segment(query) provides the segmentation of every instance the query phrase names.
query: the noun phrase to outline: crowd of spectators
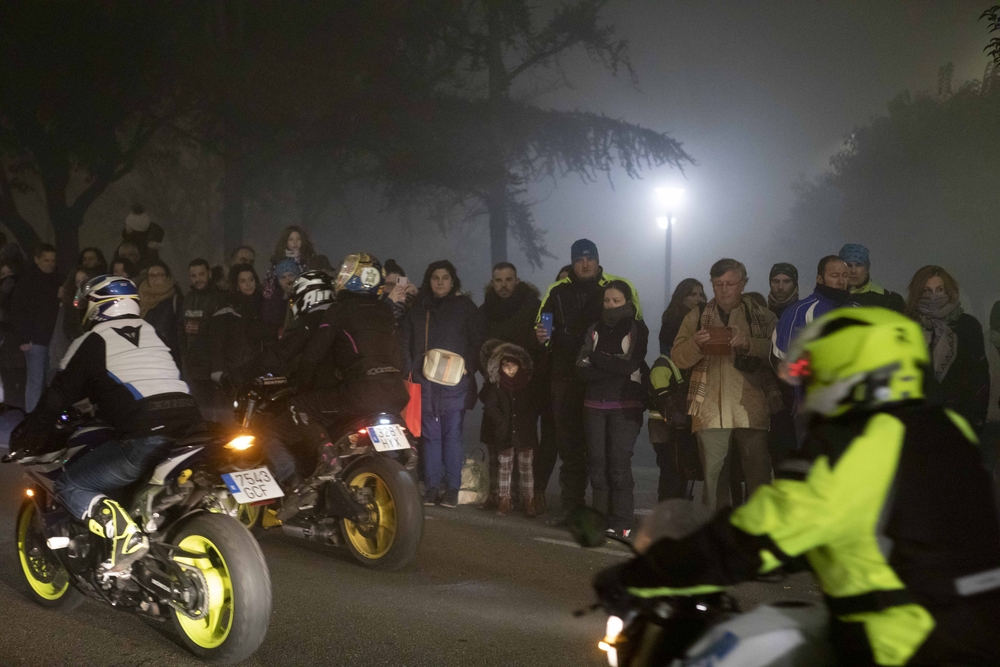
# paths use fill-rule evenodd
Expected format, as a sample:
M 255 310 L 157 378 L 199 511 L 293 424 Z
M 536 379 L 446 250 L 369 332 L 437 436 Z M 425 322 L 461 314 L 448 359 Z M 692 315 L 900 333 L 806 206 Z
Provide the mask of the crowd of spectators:
M 571 261 L 544 292 L 519 278 L 515 265 L 504 261 L 494 266 L 479 307 L 464 291 L 454 264 L 444 259 L 428 265 L 418 286 L 395 260 L 386 260 L 383 296 L 395 313 L 406 376 L 421 388 L 422 432 L 420 447 L 425 504 L 457 505 L 465 458 L 464 427 L 466 412 L 484 405 L 479 438 L 489 451 L 490 491 L 481 508 L 504 515 L 517 511 L 530 518 L 547 513 L 555 525 L 584 503 L 589 486 L 592 505 L 607 515 L 610 530 L 626 536 L 634 521 L 633 453 L 647 412 L 649 440 L 660 471 L 657 498 L 693 497 L 695 481 L 703 481 L 700 501 L 711 509 L 738 504 L 772 478 L 772 466 L 799 446 L 802 426 L 794 391 L 778 378 L 795 335 L 813 319 L 839 307 L 880 306 L 904 313 L 921 324 L 930 355 L 929 396 L 965 416 L 977 432 L 984 428 L 991 384 L 981 325 L 962 309 L 958 283 L 942 266 L 924 266 L 915 273 L 905 298 L 872 281 L 869 250 L 853 243 L 819 260 L 813 285 L 800 287 L 800 272 L 792 263 L 778 262 L 769 273 L 767 295 L 747 291 L 749 276 L 741 261 L 723 258 L 709 268 L 707 286 L 694 277 L 680 280 L 659 320 L 658 356 L 647 366 L 649 331 L 636 287 L 626 278 L 604 271 L 596 243 L 580 238 L 570 249 Z M 317 253 L 304 228 L 284 229 L 260 279 L 251 246 L 235 248 L 224 269 L 198 257 L 188 263 L 186 285 L 157 254 L 165 233 L 138 206 L 127 217 L 121 241 L 108 262 L 100 248 L 84 248 L 68 275 L 57 274 L 56 248 L 42 243 L 27 258 L 15 244 L 0 243 L 0 374 L 7 403 L 32 409 L 65 352 L 83 331 L 72 301 L 81 284 L 104 272 L 127 277 L 138 285 L 141 313 L 171 350 L 191 391 L 209 418 L 226 419 L 228 402 L 212 379 L 235 370 L 279 337 L 288 323 L 288 295 L 297 276 L 308 269 L 335 271 L 326 257 Z M 424 357 L 431 350 L 444 350 L 464 360 L 464 373 L 454 385 L 424 378 Z M 546 491 L 559 459 L 559 508 L 546 507 Z M 1000 302 L 991 315 L 991 340 L 1000 350 Z

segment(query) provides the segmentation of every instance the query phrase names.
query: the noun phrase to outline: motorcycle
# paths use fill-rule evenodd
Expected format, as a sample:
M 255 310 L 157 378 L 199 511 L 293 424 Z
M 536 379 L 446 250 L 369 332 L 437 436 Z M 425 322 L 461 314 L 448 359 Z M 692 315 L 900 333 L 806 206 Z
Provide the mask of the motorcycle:
M 262 643 L 269 625 L 272 601 L 269 571 L 258 543 L 236 519 L 241 499 L 281 492 L 265 466 L 261 466 L 263 454 L 250 437 L 207 431 L 178 439 L 150 474 L 115 496 L 148 538 L 149 551 L 124 572 L 107 571 L 100 565 L 109 558 L 108 541 L 93 534 L 84 522 L 67 511 L 54 497 L 55 480 L 66 464 L 114 437 L 113 429 L 98 420 L 88 402 L 83 402 L 62 413 L 44 452 L 17 450 L 16 431 L 11 440 L 11 451 L 1 462 L 21 465 L 30 481 L 16 518 L 16 545 L 21 569 L 32 599 L 45 608 L 70 612 L 88 597 L 161 621 L 171 621 L 188 651 L 215 664 L 232 664 L 250 657 Z
M 375 413 L 337 426 L 329 431 L 333 451 L 327 453 L 337 461 L 337 469 L 309 477 L 309 484 L 315 492 L 315 501 L 301 508 L 297 514 L 283 522 L 278 519 L 269 499 L 243 505 L 239 517 L 258 536 L 265 530 L 279 527 L 284 534 L 336 547 L 345 546 L 356 560 L 366 567 L 388 571 L 398 570 L 408 564 L 415 555 L 422 537 L 424 514 L 416 479 L 417 454 L 399 415 Z M 262 376 L 248 383 L 238 391 L 234 406 L 236 420 L 248 434 L 260 430 L 261 420 L 287 407 L 287 400 L 296 392 L 283 377 Z M 308 475 L 316 464 L 315 455 L 299 462 Z
M 613 599 L 602 599 L 578 615 L 600 609 L 608 614 L 604 637 L 598 644 L 611 667 L 821 667 L 837 664 L 827 636 L 829 619 L 825 606 L 797 601 L 780 601 L 761 605 L 742 614 L 735 599 L 723 592 L 707 592 L 699 595 L 626 595 Z M 705 518 L 696 516 L 698 509 L 687 500 L 670 500 L 660 504 L 637 531 L 634 542 L 605 533 L 603 515 L 586 507 L 570 517 L 569 527 L 578 544 L 586 548 L 598 547 L 609 539 L 626 545 L 635 556 L 661 537 L 683 538 L 697 527 Z

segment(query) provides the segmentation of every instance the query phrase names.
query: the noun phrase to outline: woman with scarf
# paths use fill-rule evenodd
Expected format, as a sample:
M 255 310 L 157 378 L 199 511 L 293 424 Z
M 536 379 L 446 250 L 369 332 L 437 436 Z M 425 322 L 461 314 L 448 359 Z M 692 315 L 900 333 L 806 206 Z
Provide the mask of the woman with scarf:
M 237 264 L 230 268 L 226 305 L 214 314 L 210 328 L 212 351 L 211 369 L 214 377 L 216 373 L 232 374 L 235 369 L 261 353 L 267 338 L 267 328 L 263 322 L 261 313 L 262 293 L 261 283 L 253 267 L 249 264 Z
M 608 530 L 626 538 L 634 525 L 634 484 L 631 467 L 631 460 L 636 439 L 641 428 L 646 403 L 642 380 L 648 343 L 649 330 L 642 319 L 637 319 L 632 290 L 623 280 L 613 280 L 605 287 L 601 320 L 589 328 L 576 362 L 577 372 L 586 384 L 584 429 L 586 438 L 588 471 L 593 494 L 593 507 L 608 516 Z
M 289 226 L 284 229 L 271 259 L 271 265 L 263 280 L 262 287 L 263 304 L 262 311 L 265 323 L 269 328 L 274 339 L 284 325 L 287 311 L 287 296 L 283 287 L 285 283 L 290 285 L 298 275 L 308 270 L 309 262 L 315 253 L 308 235 L 300 226 Z
M 169 348 L 176 363 L 181 364 L 180 333 L 180 325 L 183 315 L 183 297 L 172 276 L 168 265 L 160 259 L 152 260 L 146 273 L 146 277 L 139 285 L 140 316 L 153 326 L 158 336 Z
M 963 311 L 960 301 L 959 286 L 952 276 L 941 266 L 929 265 L 918 270 L 910 282 L 907 303 L 907 314 L 921 324 L 929 349 L 931 360 L 927 394 L 932 399 L 954 410 L 967 419 L 977 434 L 982 432 L 988 411 L 990 388 L 990 375 L 982 328 L 977 319 Z

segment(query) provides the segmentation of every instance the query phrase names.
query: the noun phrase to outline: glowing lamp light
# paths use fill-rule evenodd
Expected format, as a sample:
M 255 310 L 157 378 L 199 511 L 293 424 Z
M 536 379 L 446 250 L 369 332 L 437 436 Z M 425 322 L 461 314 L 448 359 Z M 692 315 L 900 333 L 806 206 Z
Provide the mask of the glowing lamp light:
M 30 489 L 30 488 L 25 490 L 26 496 L 30 498 L 35 496 L 33 489 Z
M 685 191 L 681 188 L 669 187 L 661 187 L 655 189 L 656 197 L 660 205 L 672 210 L 683 203 Z
M 224 446 L 228 449 L 242 451 L 251 447 L 254 443 L 254 436 L 250 435 L 242 435 L 234 438 Z
M 672 225 L 676 225 L 676 217 L 672 218 L 665 216 L 660 216 L 656 218 L 657 225 L 662 229 L 666 230 Z

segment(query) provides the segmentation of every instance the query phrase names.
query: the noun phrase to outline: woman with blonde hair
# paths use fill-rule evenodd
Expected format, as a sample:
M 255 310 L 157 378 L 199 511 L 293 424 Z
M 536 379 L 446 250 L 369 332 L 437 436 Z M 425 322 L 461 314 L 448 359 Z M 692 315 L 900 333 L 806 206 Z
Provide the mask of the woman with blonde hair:
M 943 267 L 929 264 L 918 270 L 909 284 L 906 313 L 922 325 L 931 360 L 927 375 L 928 396 L 965 417 L 978 434 L 982 431 L 988 410 L 990 387 L 990 373 L 985 351 L 982 327 L 976 318 L 963 312 L 958 283 Z

